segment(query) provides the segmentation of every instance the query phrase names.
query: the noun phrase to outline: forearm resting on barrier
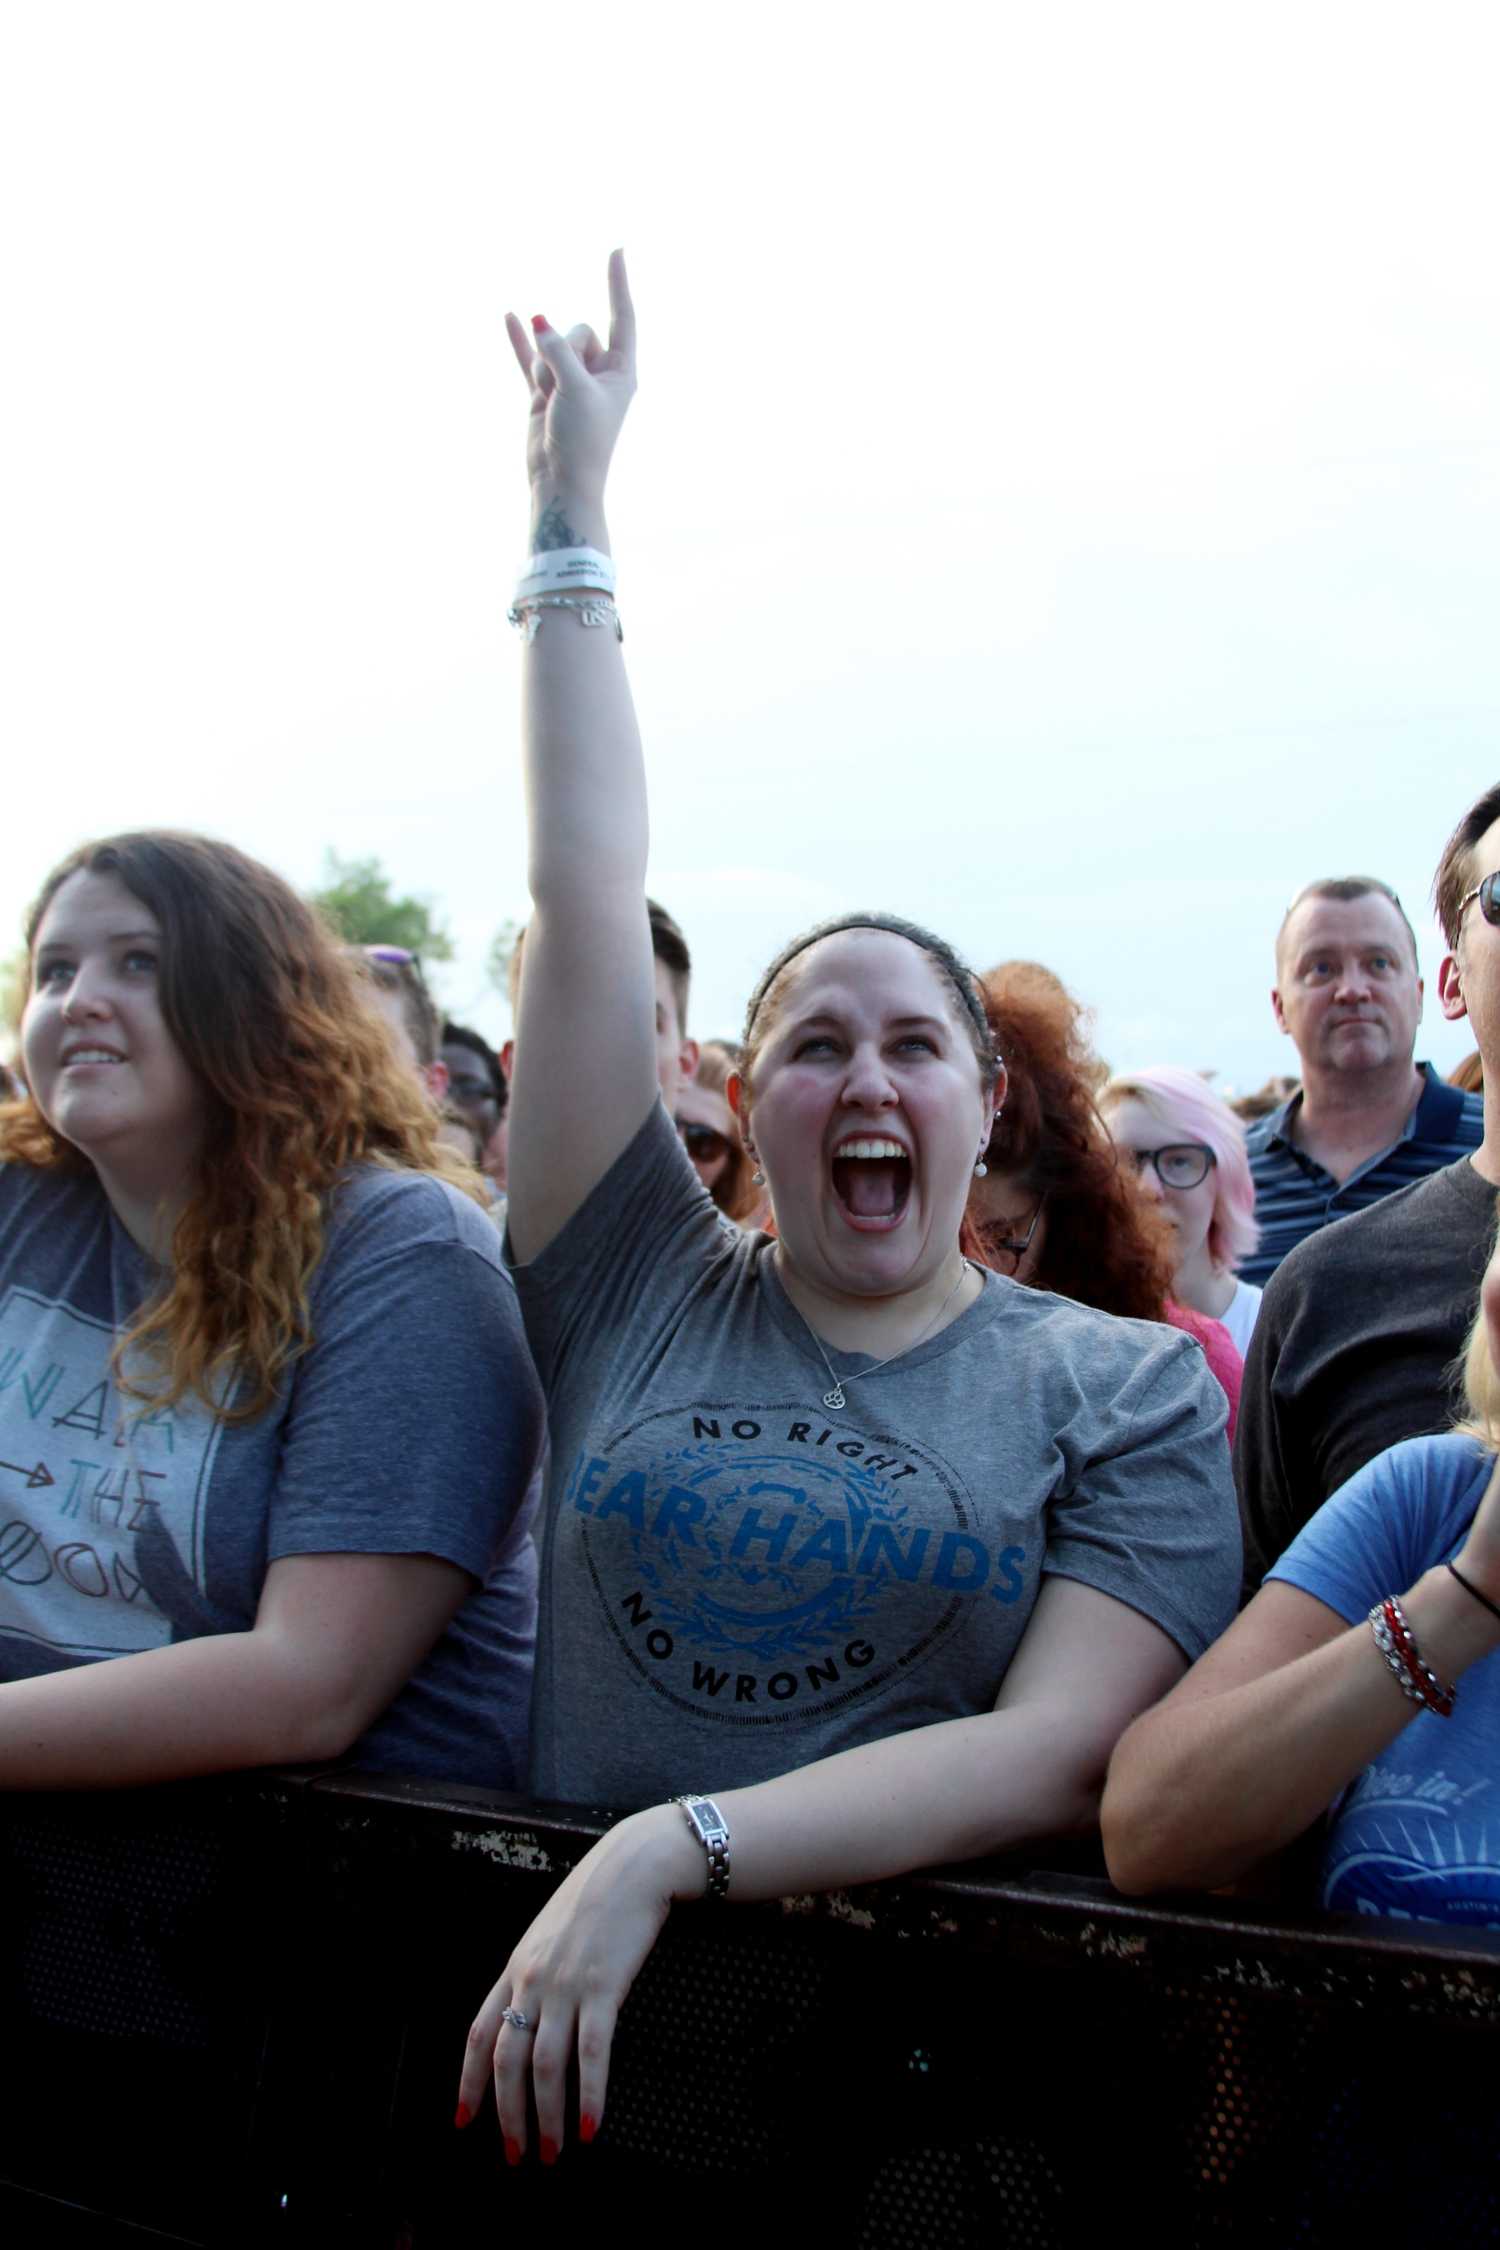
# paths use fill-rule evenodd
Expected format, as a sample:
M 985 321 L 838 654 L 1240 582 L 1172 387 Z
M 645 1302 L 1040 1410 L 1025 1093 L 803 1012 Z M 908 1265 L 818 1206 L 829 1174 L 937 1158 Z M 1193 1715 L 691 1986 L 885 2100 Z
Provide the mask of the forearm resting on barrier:
M 0 1788 L 19 1790 L 86 1789 L 138 1786 L 265 1765 L 322 1762 L 341 1757 L 393 1698 L 440 1635 L 473 1583 L 461 1568 L 431 1556 L 337 1554 L 286 1557 L 270 1565 L 255 1627 L 96 1661 L 0 1686 Z
M 1100 1819 L 1111 1879 L 1125 1893 L 1215 1886 L 1230 1882 L 1304 1833 L 1351 1780 L 1407 1726 L 1418 1708 L 1394 1678 L 1365 1621 L 1350 1628 L 1336 1612 L 1296 1587 L 1274 1580 L 1166 1699 L 1128 1729 L 1112 1761 Z M 1426 1661 L 1449 1682 L 1500 1644 L 1500 1624 L 1443 1567 L 1428 1572 L 1399 1600 Z

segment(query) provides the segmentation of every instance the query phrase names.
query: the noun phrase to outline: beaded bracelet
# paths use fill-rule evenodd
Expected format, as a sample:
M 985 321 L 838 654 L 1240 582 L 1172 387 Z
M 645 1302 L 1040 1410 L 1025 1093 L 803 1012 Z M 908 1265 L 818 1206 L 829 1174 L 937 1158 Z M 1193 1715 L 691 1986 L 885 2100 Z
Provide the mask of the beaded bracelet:
M 1373 1606 L 1367 1616 L 1375 1642 L 1403 1694 L 1411 1701 L 1444 1717 L 1452 1716 L 1457 1689 L 1442 1682 L 1423 1659 L 1398 1601 L 1391 1596 Z

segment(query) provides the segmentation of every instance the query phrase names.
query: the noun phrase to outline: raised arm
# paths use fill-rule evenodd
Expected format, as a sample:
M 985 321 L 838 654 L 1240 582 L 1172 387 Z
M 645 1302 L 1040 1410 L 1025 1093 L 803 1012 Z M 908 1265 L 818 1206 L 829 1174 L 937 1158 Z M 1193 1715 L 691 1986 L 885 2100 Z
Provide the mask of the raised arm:
M 525 616 L 523 718 L 533 912 L 527 928 L 518 1015 L 509 1151 L 510 1232 L 523 1263 L 545 1248 L 638 1130 L 656 1096 L 653 963 L 644 899 L 648 830 L 641 748 L 618 636 L 610 623 L 586 624 L 579 609 L 542 606 Z M 604 499 L 609 462 L 635 385 L 634 317 L 621 252 L 610 260 L 611 325 L 607 350 L 587 326 L 563 336 L 538 316 L 529 332 L 513 314 L 507 330 L 531 393 L 528 444 L 533 559 L 588 547 L 609 555 Z M 583 571 L 562 588 L 570 599 L 601 583 L 604 573 Z

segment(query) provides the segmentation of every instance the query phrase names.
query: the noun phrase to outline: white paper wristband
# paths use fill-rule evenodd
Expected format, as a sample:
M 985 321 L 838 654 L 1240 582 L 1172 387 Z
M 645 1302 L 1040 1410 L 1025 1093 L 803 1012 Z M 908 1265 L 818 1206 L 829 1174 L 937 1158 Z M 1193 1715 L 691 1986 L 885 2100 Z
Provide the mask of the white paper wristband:
M 616 572 L 612 558 L 588 546 L 539 552 L 532 555 L 520 574 L 516 588 L 516 599 L 528 594 L 584 589 L 614 594 L 616 588 Z

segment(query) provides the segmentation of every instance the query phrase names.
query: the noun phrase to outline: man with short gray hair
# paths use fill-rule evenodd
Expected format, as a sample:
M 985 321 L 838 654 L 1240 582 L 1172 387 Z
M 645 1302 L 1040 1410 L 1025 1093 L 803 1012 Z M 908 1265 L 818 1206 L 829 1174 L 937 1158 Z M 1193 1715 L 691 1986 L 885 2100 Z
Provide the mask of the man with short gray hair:
M 1267 1287 L 1247 1357 L 1234 1457 L 1245 1538 L 1247 1596 L 1319 1506 L 1376 1454 L 1401 1441 L 1451 1427 L 1453 1364 L 1463 1347 L 1494 1238 L 1500 1171 L 1500 787 L 1498 783 L 1477 800 L 1452 832 L 1438 869 L 1433 893 L 1447 949 L 1437 982 L 1441 1007 L 1450 1021 L 1467 1017 L 1484 1063 L 1486 1094 L 1476 1098 L 1482 1131 L 1458 1158 L 1334 1225 L 1324 1226 L 1290 1253 Z M 1430 1080 L 1418 1100 L 1418 1114 L 1429 1099 Z
M 1319 1229 L 1453 1163 L 1479 1145 L 1483 1135 L 1483 1101 L 1444 1084 L 1430 1064 L 1413 1061 L 1423 997 L 1415 935 L 1395 892 L 1376 877 L 1348 876 L 1310 882 L 1290 903 L 1278 934 L 1272 1003 L 1278 1025 L 1294 1041 L 1301 1065 L 1301 1087 L 1282 1107 L 1250 1127 L 1247 1136 L 1261 1237 L 1257 1252 L 1240 1269 L 1245 1280 L 1262 1285 L 1294 1245 Z

